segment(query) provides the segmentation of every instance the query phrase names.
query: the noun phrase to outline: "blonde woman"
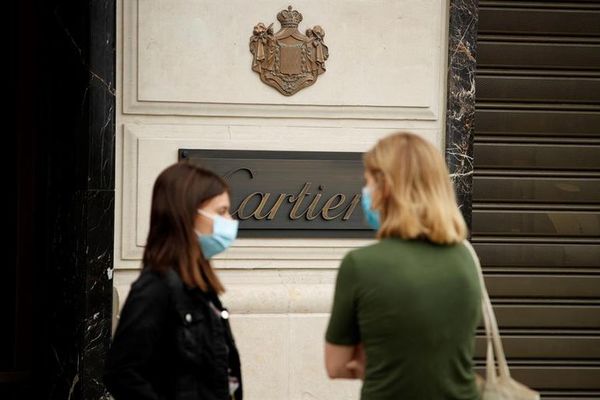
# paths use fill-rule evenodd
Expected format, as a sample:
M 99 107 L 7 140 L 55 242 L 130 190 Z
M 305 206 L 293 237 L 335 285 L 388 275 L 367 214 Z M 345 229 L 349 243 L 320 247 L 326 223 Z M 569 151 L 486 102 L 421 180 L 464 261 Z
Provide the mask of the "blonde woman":
M 347 253 L 339 269 L 332 311 L 326 335 L 325 357 L 328 374 L 331 378 L 363 379 L 361 400 L 478 399 L 478 395 L 473 368 L 474 336 L 480 316 L 480 289 L 477 272 L 469 251 L 462 244 L 467 232 L 464 221 L 458 209 L 446 166 L 439 150 L 420 137 L 409 133 L 398 133 L 380 140 L 364 157 L 366 185 L 363 189 L 362 205 L 367 221 L 377 232 L 378 243 Z

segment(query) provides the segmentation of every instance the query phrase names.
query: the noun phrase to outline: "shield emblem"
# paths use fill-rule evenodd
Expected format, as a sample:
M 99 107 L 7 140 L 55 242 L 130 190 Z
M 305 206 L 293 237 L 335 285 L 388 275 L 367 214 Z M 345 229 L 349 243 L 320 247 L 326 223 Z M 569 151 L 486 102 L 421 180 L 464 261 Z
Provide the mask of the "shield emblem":
M 272 24 L 267 28 L 262 22 L 255 26 L 250 41 L 250 50 L 253 56 L 252 69 L 259 74 L 262 81 L 268 85 L 273 87 L 286 96 L 290 96 L 315 83 L 319 75 L 325 73 L 325 62 L 329 57 L 328 49 L 324 42 L 324 31 L 319 25 L 309 29 L 303 35 L 297 28 L 303 18 L 301 13 L 289 6 L 287 10 L 283 10 L 277 14 L 277 19 L 281 24 L 281 28 L 277 33 L 273 33 Z

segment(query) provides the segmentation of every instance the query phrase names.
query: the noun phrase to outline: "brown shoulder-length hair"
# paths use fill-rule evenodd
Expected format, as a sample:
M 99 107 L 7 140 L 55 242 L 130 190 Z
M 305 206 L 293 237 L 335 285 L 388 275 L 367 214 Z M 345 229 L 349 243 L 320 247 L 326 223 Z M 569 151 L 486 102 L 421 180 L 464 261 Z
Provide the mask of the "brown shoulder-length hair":
M 447 167 L 438 149 L 424 139 L 414 134 L 402 132 L 381 139 L 363 158 L 366 171 L 373 177 L 381 195 L 374 207 L 381 212 L 381 226 L 377 233 L 377 238 L 396 237 L 407 239 L 425 238 L 437 244 L 452 244 L 460 242 L 466 238 L 467 230 L 464 220 L 457 206 L 454 192 Z
M 143 257 L 143 266 L 163 273 L 169 268 L 175 268 L 184 283 L 191 287 L 198 287 L 204 291 L 212 290 L 218 294 L 224 292 L 224 288 L 208 260 L 203 257 L 194 228 L 194 223 L 198 210 L 203 203 L 212 198 L 225 192 L 229 192 L 229 188 L 225 181 L 213 172 L 186 162 L 179 162 L 165 169 L 156 179 L 153 190 L 149 233 L 147 239 Z

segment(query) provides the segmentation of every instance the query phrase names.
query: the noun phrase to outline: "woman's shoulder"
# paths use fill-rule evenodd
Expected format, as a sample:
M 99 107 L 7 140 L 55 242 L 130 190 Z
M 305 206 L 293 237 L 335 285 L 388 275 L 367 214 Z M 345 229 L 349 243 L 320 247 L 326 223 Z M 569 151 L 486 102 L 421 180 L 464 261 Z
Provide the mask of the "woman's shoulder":
M 445 255 L 449 252 L 455 252 L 469 255 L 468 251 L 462 242 L 460 243 L 445 245 L 436 244 L 426 240 L 413 239 L 413 240 L 397 238 L 385 238 L 364 247 L 355 249 L 346 254 L 346 258 L 351 259 L 353 263 L 360 264 L 364 262 L 370 263 L 374 260 L 379 259 L 386 259 L 390 257 L 397 259 L 398 257 L 409 256 L 417 257 L 422 256 L 428 256 Z
M 157 271 L 148 269 L 144 269 L 136 281 L 134 281 L 131 287 L 130 295 L 133 294 L 142 297 L 161 298 L 168 297 L 169 293 L 169 289 L 163 274 Z
M 403 239 L 382 239 L 384 240 L 379 240 L 373 243 L 350 251 L 346 257 L 350 258 L 357 262 L 373 260 L 373 258 L 384 257 L 391 252 L 402 251 L 406 247 Z
M 372 264 L 376 260 L 381 257 L 386 257 L 389 252 L 387 249 L 387 245 L 381 242 L 380 240 L 369 245 L 354 249 L 348 252 L 345 256 L 342 261 L 342 266 L 350 267 L 355 266 L 359 266 L 365 264 Z
M 119 326 L 121 326 L 121 330 L 130 328 L 132 323 L 138 324 L 140 327 L 145 329 L 152 326 L 158 326 L 164 322 L 171 303 L 169 290 L 159 273 L 154 271 L 144 269 L 136 281 L 132 284 L 121 311 Z

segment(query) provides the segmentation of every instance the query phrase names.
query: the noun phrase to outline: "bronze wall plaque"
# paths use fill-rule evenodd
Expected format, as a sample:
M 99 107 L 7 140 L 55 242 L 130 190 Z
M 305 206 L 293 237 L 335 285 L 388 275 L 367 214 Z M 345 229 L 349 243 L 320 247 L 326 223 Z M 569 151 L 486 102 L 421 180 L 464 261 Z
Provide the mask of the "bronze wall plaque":
M 214 171 L 228 181 L 232 188 L 231 211 L 234 217 L 240 220 L 240 237 L 330 237 L 334 238 L 349 237 L 373 237 L 374 233 L 365 223 L 360 203 L 363 180 L 362 153 L 330 152 L 252 151 L 230 150 L 203 150 L 179 149 L 179 159 L 185 159 Z
M 297 28 L 303 18 L 301 13 L 289 6 L 287 10 L 283 10 L 277 14 L 277 18 L 281 25 L 281 29 L 277 33 L 273 33 L 272 24 L 267 27 L 262 23 L 258 23 L 254 28 L 250 41 L 250 50 L 253 56 L 252 69 L 259 74 L 262 81 L 268 85 L 273 87 L 286 96 L 290 96 L 302 89 L 315 83 L 319 74 L 325 73 L 325 63 L 329 55 L 328 49 L 323 40 L 325 35 L 323 28 L 317 25 L 307 30 L 305 36 Z

